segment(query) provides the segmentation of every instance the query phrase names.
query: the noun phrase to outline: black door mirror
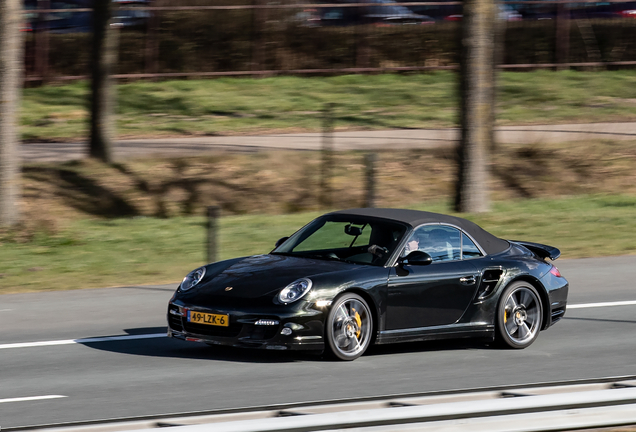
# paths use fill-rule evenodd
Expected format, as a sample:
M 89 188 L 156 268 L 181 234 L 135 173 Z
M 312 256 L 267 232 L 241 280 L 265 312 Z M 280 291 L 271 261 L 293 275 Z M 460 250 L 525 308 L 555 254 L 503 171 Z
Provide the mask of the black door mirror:
M 432 263 L 432 257 L 428 253 L 421 251 L 417 250 L 411 252 L 405 257 L 401 258 L 399 261 L 400 264 L 413 265 L 428 265 Z
M 275 244 L 275 248 L 279 247 L 280 245 L 286 241 L 289 237 L 283 237 L 278 240 L 277 240 Z

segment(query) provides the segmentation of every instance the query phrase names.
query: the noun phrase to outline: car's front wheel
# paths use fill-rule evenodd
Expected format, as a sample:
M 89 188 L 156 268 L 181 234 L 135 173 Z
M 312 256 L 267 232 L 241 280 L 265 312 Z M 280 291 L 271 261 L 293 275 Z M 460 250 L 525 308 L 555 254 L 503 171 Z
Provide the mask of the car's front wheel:
M 523 281 L 519 281 L 511 284 L 505 289 L 501 295 L 497 311 L 497 333 L 500 343 L 505 346 L 517 349 L 522 349 L 532 344 L 536 339 L 540 331 L 542 320 L 542 306 L 539 294 L 534 286 L 527 282 Z
M 361 356 L 366 350 L 370 344 L 373 330 L 373 319 L 369 308 L 365 300 L 357 294 L 351 293 L 346 293 L 336 299 L 333 303 L 325 324 L 325 329 L 328 353 L 340 360 L 353 360 Z

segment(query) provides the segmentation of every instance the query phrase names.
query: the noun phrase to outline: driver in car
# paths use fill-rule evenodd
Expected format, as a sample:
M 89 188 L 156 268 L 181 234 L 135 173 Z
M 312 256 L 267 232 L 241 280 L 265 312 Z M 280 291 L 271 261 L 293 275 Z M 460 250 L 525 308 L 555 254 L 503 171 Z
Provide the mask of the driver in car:
M 431 230 L 425 238 L 422 232 L 416 232 L 412 234 L 407 243 L 402 254 L 403 257 L 407 256 L 411 252 L 419 250 L 427 253 L 432 257 L 433 261 L 441 261 L 449 259 L 452 253 L 449 242 L 448 244 L 444 238 L 444 232 L 438 229 Z
M 418 234 L 417 233 L 413 233 L 407 242 L 407 243 L 402 254 L 403 257 L 407 256 L 409 253 L 414 251 L 419 250 L 420 239 Z

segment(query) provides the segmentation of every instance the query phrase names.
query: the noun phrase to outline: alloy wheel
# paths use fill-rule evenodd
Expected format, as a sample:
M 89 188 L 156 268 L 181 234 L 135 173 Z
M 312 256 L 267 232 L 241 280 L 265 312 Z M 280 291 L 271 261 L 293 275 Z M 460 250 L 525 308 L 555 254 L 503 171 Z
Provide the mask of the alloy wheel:
M 508 287 L 503 293 L 499 309 L 498 323 L 500 336 L 504 343 L 513 348 L 524 348 L 530 345 L 537 337 L 541 327 L 542 317 L 542 306 L 536 289 L 530 285 L 525 283 L 515 283 Z
M 373 326 L 372 317 L 368 306 L 364 299 L 355 294 L 346 294 L 335 301 L 327 319 L 327 334 L 328 342 L 331 353 L 341 360 L 354 360 L 363 354 L 369 345 L 371 338 Z

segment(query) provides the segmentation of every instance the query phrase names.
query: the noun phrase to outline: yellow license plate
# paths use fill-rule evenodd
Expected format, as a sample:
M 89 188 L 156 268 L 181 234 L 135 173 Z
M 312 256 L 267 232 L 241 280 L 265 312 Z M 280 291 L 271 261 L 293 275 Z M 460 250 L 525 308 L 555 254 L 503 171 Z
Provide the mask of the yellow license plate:
M 187 313 L 187 321 L 193 323 L 210 325 L 217 326 L 229 326 L 229 315 L 217 314 L 213 314 L 194 311 L 189 310 Z

